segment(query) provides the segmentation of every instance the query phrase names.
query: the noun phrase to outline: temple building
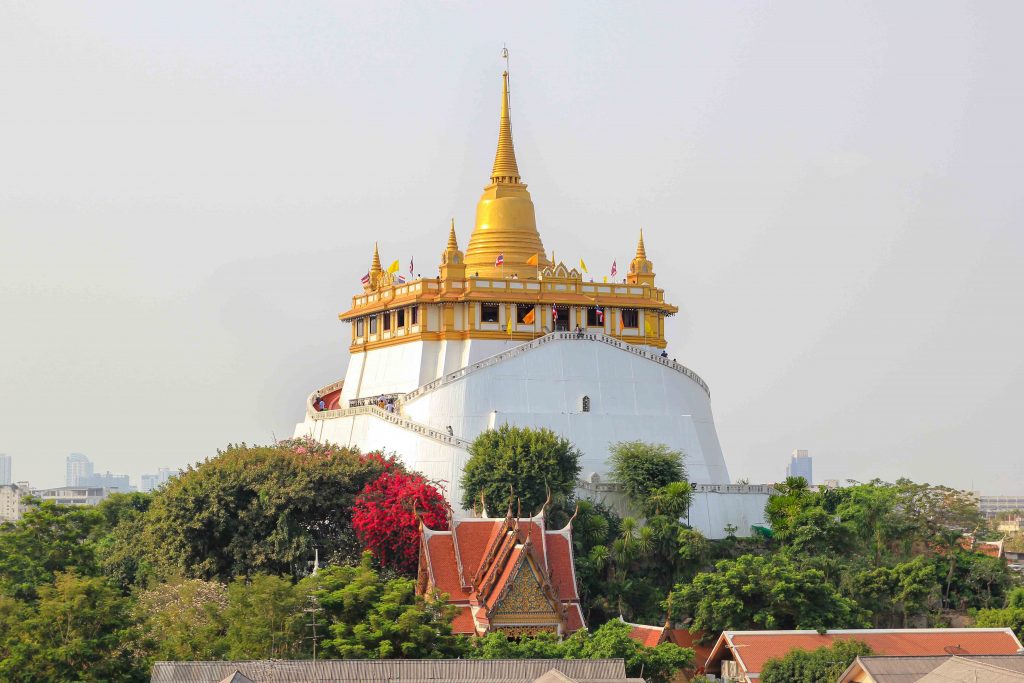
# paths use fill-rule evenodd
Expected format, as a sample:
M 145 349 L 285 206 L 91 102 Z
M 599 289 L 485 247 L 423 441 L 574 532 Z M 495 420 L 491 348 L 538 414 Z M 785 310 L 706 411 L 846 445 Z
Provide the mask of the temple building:
M 712 537 L 721 537 L 729 524 L 743 530 L 761 522 L 766 493 L 722 503 L 732 487 L 713 421 L 709 386 L 694 372 L 666 354 L 665 320 L 679 312 L 659 286 L 643 233 L 638 230 L 634 254 L 621 281 L 593 281 L 572 264 L 557 260 L 542 242 L 532 199 L 520 171 L 513 143 L 509 103 L 509 75 L 503 75 L 497 150 L 490 176 L 477 206 L 475 224 L 464 250 L 453 219 L 442 239 L 437 276 L 406 281 L 384 267 L 376 245 L 360 291 L 339 318 L 350 326 L 349 363 L 344 378 L 311 394 L 294 435 L 370 450 L 380 448 L 399 454 L 409 467 L 442 484 L 452 505 L 459 511 L 462 496 L 459 482 L 472 440 L 484 431 L 504 424 L 549 429 L 573 442 L 582 453 L 581 496 L 607 485 L 609 445 L 634 439 L 665 444 L 684 452 L 688 476 L 698 489 L 692 525 Z
M 584 626 L 576 584 L 570 523 L 562 530 L 546 530 L 543 508 L 536 516 L 521 519 L 513 516 L 510 508 L 504 518 L 451 518 L 448 531 L 438 531 L 422 526 L 417 594 L 429 596 L 435 589 L 449 596 L 448 602 L 460 609 L 453 621 L 453 633 L 480 636 L 498 629 L 512 638 L 547 631 L 559 635 L 568 635 Z

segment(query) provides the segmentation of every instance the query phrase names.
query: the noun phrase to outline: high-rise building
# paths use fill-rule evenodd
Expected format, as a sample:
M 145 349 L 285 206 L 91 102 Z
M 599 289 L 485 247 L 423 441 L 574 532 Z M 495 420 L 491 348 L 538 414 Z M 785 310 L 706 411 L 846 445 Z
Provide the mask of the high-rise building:
M 29 494 L 29 491 L 13 484 L 0 484 L 0 521 L 4 521 L 13 522 L 19 520 L 26 507 L 21 504 L 22 497 Z
M 0 486 L 7 485 L 12 483 L 12 460 L 10 455 L 4 454 L 0 454 Z
M 108 471 L 104 473 L 95 473 L 82 479 L 79 483 L 80 486 L 97 487 L 109 489 L 113 492 L 119 492 L 123 493 L 136 490 L 130 484 L 129 475 L 114 474 Z
M 809 485 L 813 484 L 812 473 L 812 459 L 807 450 L 798 450 L 792 452 L 791 460 L 787 467 L 787 477 L 802 477 Z
M 93 472 L 93 464 L 84 454 L 78 453 L 71 453 L 66 460 L 66 486 L 77 486 L 84 485 L 87 478 L 92 476 Z
M 145 492 L 153 491 L 161 486 L 178 472 L 173 472 L 168 468 L 160 468 L 156 474 L 145 474 L 141 475 L 140 486 L 140 491 Z

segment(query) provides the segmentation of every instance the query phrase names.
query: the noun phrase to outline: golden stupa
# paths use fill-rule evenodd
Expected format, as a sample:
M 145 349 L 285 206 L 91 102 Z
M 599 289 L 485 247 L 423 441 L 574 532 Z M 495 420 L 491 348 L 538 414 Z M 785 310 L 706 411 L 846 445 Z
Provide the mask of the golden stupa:
M 501 110 L 497 151 L 491 176 L 491 183 L 486 186 L 477 206 L 476 221 L 466 252 L 465 264 L 469 273 L 489 277 L 517 273 L 521 276 L 536 276 L 537 270 L 551 264 L 546 256 L 536 223 L 534 206 L 526 185 L 522 183 L 516 160 L 511 131 L 509 99 L 509 73 L 504 71 Z M 503 258 L 503 265 L 495 265 L 500 254 Z

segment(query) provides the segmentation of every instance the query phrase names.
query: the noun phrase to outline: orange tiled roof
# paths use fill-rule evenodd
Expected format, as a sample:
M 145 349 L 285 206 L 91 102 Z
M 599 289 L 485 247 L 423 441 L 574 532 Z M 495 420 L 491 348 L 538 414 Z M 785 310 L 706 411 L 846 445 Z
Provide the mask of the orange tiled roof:
M 659 627 L 636 624 L 628 624 L 631 628 L 629 635 L 630 638 L 646 647 L 656 647 L 662 640 L 665 631 L 664 627 Z
M 853 629 L 828 631 L 824 635 L 814 631 L 726 631 L 720 636 L 707 660 L 707 671 L 716 672 L 720 669 L 720 662 L 731 649 L 747 674 L 759 674 L 768 659 L 783 657 L 793 649 L 813 650 L 843 640 L 855 639 L 867 644 L 875 655 L 889 656 L 908 655 L 947 655 L 955 648 L 957 654 L 992 655 L 1018 653 L 1023 648 L 1010 629 Z
M 697 673 L 703 673 L 705 664 L 712 651 L 712 645 L 702 644 L 698 641 L 704 638 L 705 633 L 701 632 L 692 635 L 688 629 L 668 629 L 668 641 L 680 647 L 684 647 L 693 649 L 695 653 L 695 669 Z
M 459 634 L 476 635 L 474 620 L 472 615 L 471 608 L 467 606 L 462 606 L 452 622 L 452 633 Z
M 451 531 L 423 530 L 426 554 L 423 559 L 438 590 L 448 594 L 451 602 L 467 609 L 472 605 L 480 608 L 474 617 L 472 612 L 461 612 L 457 619 L 470 619 L 478 626 L 487 624 L 489 611 L 494 608 L 527 552 L 540 571 L 549 577 L 551 587 L 565 610 L 565 630 L 572 633 L 585 625 L 579 606 L 574 574 L 570 530 L 546 531 L 542 516 L 517 520 L 513 518 L 497 519 L 490 518 L 453 520 Z

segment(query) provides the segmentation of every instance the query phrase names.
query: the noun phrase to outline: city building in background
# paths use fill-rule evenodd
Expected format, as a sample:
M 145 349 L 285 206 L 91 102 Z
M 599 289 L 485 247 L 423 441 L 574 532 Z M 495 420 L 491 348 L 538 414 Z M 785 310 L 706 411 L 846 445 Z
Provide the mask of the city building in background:
M 114 492 L 119 492 L 123 493 L 137 490 L 130 484 L 129 475 L 115 474 L 108 471 L 101 474 L 94 474 L 81 480 L 78 485 L 81 486 L 106 488 L 110 489 Z
M 71 453 L 66 460 L 66 473 L 65 484 L 70 487 L 82 485 L 85 479 L 92 476 L 93 472 L 93 465 L 87 456 L 81 453 Z
M 167 482 L 171 478 L 177 474 L 177 471 L 173 471 L 169 468 L 159 468 L 157 474 L 145 474 L 141 475 L 140 486 L 140 491 L 145 492 L 149 492 L 158 488 Z
M 34 495 L 40 498 L 44 502 L 49 501 L 62 505 L 96 505 L 113 493 L 117 493 L 118 491 L 102 487 L 78 486 L 65 486 L 34 491 Z
M 786 470 L 787 477 L 803 477 L 809 486 L 813 484 L 812 471 L 812 459 L 807 450 L 798 450 L 793 450 L 791 460 Z
M 982 495 L 978 497 L 979 503 L 979 507 L 982 513 L 991 518 L 1003 512 L 1020 511 L 1024 512 L 1024 496 L 988 496 Z
M 0 454 L 0 485 L 7 485 L 12 483 L 12 459 L 10 455 L 4 454 Z
M 13 522 L 20 519 L 25 510 L 25 506 L 21 502 L 22 497 L 29 494 L 29 489 L 24 489 L 14 484 L 6 483 L 8 484 L 0 484 L 0 522 Z

